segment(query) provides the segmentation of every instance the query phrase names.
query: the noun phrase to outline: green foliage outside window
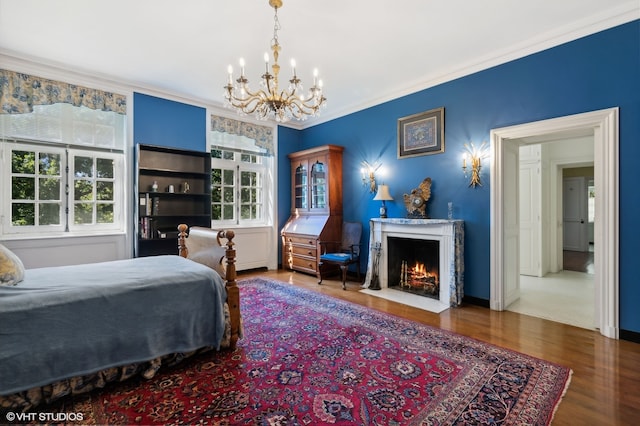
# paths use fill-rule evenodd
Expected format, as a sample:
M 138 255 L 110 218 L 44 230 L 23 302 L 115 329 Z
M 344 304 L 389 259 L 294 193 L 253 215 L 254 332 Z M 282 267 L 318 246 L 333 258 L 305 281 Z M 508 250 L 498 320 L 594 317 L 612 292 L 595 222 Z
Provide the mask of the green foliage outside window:
M 114 210 L 113 206 L 114 196 L 114 160 L 105 158 L 84 156 L 75 156 L 74 161 L 74 224 L 114 223 Z
M 212 221 L 255 221 L 264 220 L 262 208 L 264 194 L 263 181 L 266 168 L 263 163 L 264 156 L 229 148 L 216 147 L 211 150 L 212 160 Z
M 235 170 L 222 169 L 216 168 L 218 169 L 212 169 L 212 220 L 234 220 L 234 207 L 235 199 L 234 192 Z
M 13 226 L 55 225 L 60 224 L 61 160 L 60 154 L 34 151 L 14 150 L 11 159 L 12 166 L 11 189 L 12 208 L 11 213 L 11 222 Z
M 62 207 L 66 197 L 62 173 L 64 160 L 62 154 L 35 150 L 31 151 L 25 150 L 11 150 L 11 225 L 18 226 L 61 225 L 62 221 Z M 115 186 L 115 164 L 112 158 L 102 158 L 98 155 L 73 156 L 73 180 L 71 184 L 74 219 L 74 224 L 114 223 Z

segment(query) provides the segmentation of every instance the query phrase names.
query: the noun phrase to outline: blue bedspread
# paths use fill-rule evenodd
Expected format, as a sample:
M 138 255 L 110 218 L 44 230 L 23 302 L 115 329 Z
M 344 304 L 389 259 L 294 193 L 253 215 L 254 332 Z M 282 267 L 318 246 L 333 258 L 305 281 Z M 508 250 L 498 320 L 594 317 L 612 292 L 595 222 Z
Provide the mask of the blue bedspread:
M 224 304 L 226 300 L 224 282 L 216 272 L 205 266 L 178 256 L 156 256 L 93 264 L 27 270 L 24 281 L 13 287 L 0 286 L 0 394 L 7 394 L 120 365 L 145 361 L 174 352 L 186 352 L 206 346 L 218 347 L 224 334 Z

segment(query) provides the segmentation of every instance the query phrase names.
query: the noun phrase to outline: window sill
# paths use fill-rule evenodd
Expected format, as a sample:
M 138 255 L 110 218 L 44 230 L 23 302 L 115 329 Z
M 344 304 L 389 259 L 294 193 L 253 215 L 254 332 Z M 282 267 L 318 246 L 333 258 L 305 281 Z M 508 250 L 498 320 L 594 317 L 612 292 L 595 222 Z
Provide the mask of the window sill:
M 109 237 L 116 236 L 126 236 L 126 232 L 122 230 L 111 230 L 107 231 L 83 232 L 72 232 L 50 233 L 42 234 L 44 233 L 20 233 L 4 234 L 0 235 L 0 239 L 4 241 L 17 241 L 40 240 L 66 239 L 77 238 Z

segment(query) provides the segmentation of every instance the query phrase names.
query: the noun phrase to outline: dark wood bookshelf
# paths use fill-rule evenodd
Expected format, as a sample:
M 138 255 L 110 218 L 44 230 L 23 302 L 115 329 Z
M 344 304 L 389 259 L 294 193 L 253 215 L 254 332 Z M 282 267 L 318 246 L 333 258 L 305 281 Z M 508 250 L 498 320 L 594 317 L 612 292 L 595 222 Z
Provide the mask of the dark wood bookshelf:
M 136 257 L 166 254 L 177 254 L 177 227 L 181 222 L 191 226 L 200 226 L 211 227 L 211 159 L 209 153 L 143 144 L 138 144 L 136 152 L 137 178 L 137 220 L 135 253 Z M 154 190 L 154 183 L 158 186 Z

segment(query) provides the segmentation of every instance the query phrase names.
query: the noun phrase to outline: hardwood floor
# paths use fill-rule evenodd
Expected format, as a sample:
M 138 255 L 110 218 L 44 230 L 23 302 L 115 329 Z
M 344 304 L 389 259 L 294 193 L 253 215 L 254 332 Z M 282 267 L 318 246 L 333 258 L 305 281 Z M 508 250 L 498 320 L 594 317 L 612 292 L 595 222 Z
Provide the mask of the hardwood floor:
M 574 371 L 569 388 L 555 415 L 553 425 L 636 425 L 640 416 L 640 344 L 606 338 L 593 331 L 507 311 L 499 312 L 477 306 L 469 305 L 449 309 L 439 314 L 432 313 L 361 293 L 359 283 L 347 282 L 347 291 L 342 290 L 340 281 L 324 279 L 322 285 L 318 285 L 315 277 L 295 272 L 279 270 L 247 273 L 241 273 L 238 280 L 255 275 L 272 278 L 422 323 L 448 330 L 506 348 L 569 367 Z
M 594 254 L 593 250 L 583 252 L 563 250 L 563 269 L 573 271 L 594 274 Z

